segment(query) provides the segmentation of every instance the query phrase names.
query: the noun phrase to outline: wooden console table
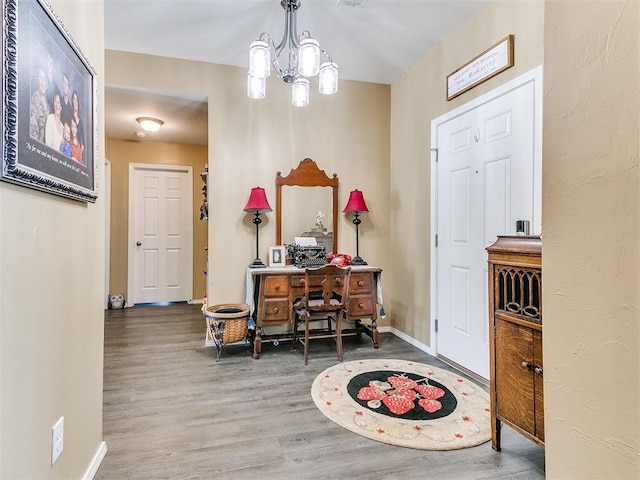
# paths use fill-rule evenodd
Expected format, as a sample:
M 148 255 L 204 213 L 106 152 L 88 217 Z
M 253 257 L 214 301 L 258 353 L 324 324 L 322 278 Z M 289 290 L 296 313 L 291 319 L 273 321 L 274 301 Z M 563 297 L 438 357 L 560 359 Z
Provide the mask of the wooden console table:
M 293 299 L 304 294 L 304 270 L 293 266 L 250 269 L 247 270 L 246 293 L 246 303 L 250 306 L 251 312 L 256 324 L 256 332 L 254 342 L 254 359 L 260 358 L 262 340 L 285 340 L 292 339 L 293 319 Z M 352 266 L 346 320 L 355 320 L 354 328 L 343 328 L 343 335 L 364 333 L 372 338 L 374 348 L 379 348 L 379 337 L 377 329 L 377 315 L 376 304 L 382 304 L 381 268 L 368 266 Z M 270 335 L 265 334 L 264 327 L 291 325 L 287 332 Z M 371 319 L 370 325 L 361 322 L 362 319 Z

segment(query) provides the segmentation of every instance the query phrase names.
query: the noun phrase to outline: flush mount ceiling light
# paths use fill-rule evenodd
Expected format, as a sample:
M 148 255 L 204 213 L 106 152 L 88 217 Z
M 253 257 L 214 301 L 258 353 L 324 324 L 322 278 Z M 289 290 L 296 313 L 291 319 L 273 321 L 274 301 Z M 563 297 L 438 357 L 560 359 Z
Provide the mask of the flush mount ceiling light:
M 299 35 L 297 29 L 297 11 L 301 4 L 300 0 L 281 0 L 280 4 L 285 12 L 284 34 L 280 43 L 276 45 L 269 33 L 262 33 L 257 41 L 251 44 L 249 54 L 249 68 L 247 86 L 247 93 L 250 98 L 257 99 L 264 98 L 266 94 L 266 79 L 269 75 L 272 67 L 277 76 L 282 79 L 285 83 L 292 84 L 292 105 L 297 106 L 306 106 L 309 102 L 309 82 L 307 78 L 319 76 L 319 90 L 321 94 L 335 94 L 338 89 L 338 67 L 332 60 L 330 55 L 320 47 L 319 42 L 311 37 L 310 31 L 306 30 Z M 320 64 L 321 55 L 326 56 L 326 61 Z
M 164 123 L 164 122 L 156 118 L 150 117 L 139 117 L 135 120 L 140 124 L 140 126 L 143 130 L 149 132 L 155 132 L 159 130 Z

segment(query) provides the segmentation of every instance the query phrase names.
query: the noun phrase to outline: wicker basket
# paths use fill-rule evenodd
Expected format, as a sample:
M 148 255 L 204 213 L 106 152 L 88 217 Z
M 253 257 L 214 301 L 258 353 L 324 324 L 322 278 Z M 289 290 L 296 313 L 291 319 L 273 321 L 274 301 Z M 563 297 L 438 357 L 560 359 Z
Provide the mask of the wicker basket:
M 246 337 L 247 331 L 247 322 L 250 311 L 250 307 L 245 304 L 221 304 L 211 306 L 206 308 L 205 315 L 209 329 L 216 344 L 219 347 L 226 344 L 240 342 Z

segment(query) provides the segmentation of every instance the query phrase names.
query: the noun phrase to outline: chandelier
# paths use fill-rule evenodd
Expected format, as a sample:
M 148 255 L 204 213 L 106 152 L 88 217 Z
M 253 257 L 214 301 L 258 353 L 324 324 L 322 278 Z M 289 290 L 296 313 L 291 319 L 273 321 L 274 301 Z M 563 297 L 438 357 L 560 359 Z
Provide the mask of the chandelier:
M 281 0 L 280 4 L 285 12 L 285 25 L 283 38 L 277 46 L 269 33 L 262 33 L 257 41 L 251 44 L 249 54 L 249 67 L 247 87 L 247 93 L 250 98 L 257 99 L 265 98 L 266 92 L 266 79 L 270 74 L 272 65 L 275 74 L 285 82 L 292 85 L 292 105 L 302 107 L 307 106 L 309 102 L 309 82 L 308 78 L 318 76 L 319 80 L 319 93 L 324 94 L 335 94 L 338 89 L 338 67 L 332 60 L 330 55 L 319 47 L 319 42 L 311 37 L 310 33 L 307 29 L 299 35 L 297 29 L 297 11 L 301 4 L 300 0 Z M 327 59 L 324 63 L 320 63 L 321 55 L 325 55 Z

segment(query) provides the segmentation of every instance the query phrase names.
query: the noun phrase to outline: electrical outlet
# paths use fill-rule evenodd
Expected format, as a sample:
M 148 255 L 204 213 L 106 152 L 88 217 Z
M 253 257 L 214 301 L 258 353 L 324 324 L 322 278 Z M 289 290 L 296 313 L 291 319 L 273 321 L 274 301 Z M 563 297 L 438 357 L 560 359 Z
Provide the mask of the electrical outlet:
M 51 458 L 51 464 L 53 465 L 61 454 L 63 450 L 64 424 L 64 417 L 60 417 L 60 418 L 53 427 L 52 430 Z

